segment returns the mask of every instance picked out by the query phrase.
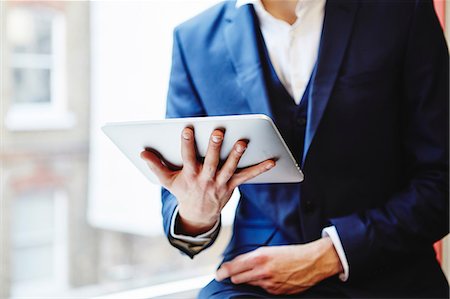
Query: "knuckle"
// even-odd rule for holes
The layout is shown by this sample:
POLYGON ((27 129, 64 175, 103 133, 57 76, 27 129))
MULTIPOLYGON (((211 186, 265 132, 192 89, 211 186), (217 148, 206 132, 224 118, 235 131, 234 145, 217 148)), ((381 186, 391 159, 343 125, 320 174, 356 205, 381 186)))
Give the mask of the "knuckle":
POLYGON ((263 248, 259 248, 255 250, 253 258, 253 261, 258 264, 262 264, 266 262, 268 257, 263 248))
POLYGON ((227 183, 225 178, 221 175, 220 175, 216 177, 214 183, 216 191, 219 194, 225 194, 228 187, 227 188, 227 183))
POLYGON ((270 278, 274 276, 273 270, 267 267, 262 271, 262 275, 265 277, 263 278, 270 278))
POLYGON ((191 182, 192 182, 196 179, 197 175, 194 170, 185 171, 187 170, 185 168, 184 170, 184 174, 187 180, 191 182))
POLYGON ((215 170, 213 166, 208 164, 203 164, 201 171, 201 179, 209 182, 210 181, 211 181, 215 173, 215 170))
POLYGON ((223 176, 225 176, 226 178, 230 178, 234 175, 234 171, 233 171, 229 169, 224 169, 222 170, 223 176))
POLYGON ((264 165, 260 165, 256 170, 256 173, 260 174, 261 173, 265 172, 269 170, 267 165, 263 164, 264 165))
POLYGON ((202 190, 207 190, 211 183, 211 179, 207 177, 204 175, 202 175, 197 181, 197 186, 202 190))
POLYGON ((267 278, 267 275, 263 272, 265 271, 260 271, 259 273, 255 274, 255 279, 258 280, 262 280, 267 278))
POLYGON ((253 261, 254 263, 259 265, 263 263, 264 261, 264 257, 262 255, 258 254, 253 257, 253 261))
POLYGON ((192 179, 194 179, 199 176, 199 169, 196 165, 195 167, 191 167, 190 170, 191 176, 192 174, 192 179))
POLYGON ((215 170, 212 165, 205 165, 205 168, 204 169, 206 174, 207 174, 206 178, 209 180, 210 180, 215 171, 215 170))
POLYGON ((230 279, 232 283, 237 284, 241 283, 240 279, 234 276, 233 275, 230 279))
POLYGON ((226 185, 222 185, 222 184, 216 187, 216 193, 222 195, 228 193, 228 187, 226 185))

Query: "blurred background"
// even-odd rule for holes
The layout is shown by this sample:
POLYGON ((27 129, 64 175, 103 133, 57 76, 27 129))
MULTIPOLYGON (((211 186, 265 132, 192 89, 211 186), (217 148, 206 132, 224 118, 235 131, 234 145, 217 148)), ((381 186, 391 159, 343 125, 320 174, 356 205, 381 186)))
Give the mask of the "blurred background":
MULTIPOLYGON (((112 293, 122 298, 195 295, 196 289, 208 281, 221 258, 220 254, 228 240, 237 194, 223 215, 224 227, 215 245, 192 260, 171 247, 163 234, 160 212, 160 188, 150 184, 101 132, 101 126, 106 122, 157 119, 163 119, 171 60, 172 33, 175 26, 217 2, 212 0, 108 1, 1 1, 0 20, 1 53, 0 62, 0 120, 1 162, 0 185, 1 206, 0 215, 0 298, 90 298, 112 293), (145 292, 138 295, 124 292, 137 289, 145 292)), ((449 248, 447 241, 435 245, 445 271, 449 270, 449 248)), ((446 27, 445 10, 450 17, 449 5, 444 1, 434 1, 442 23, 446 27)))

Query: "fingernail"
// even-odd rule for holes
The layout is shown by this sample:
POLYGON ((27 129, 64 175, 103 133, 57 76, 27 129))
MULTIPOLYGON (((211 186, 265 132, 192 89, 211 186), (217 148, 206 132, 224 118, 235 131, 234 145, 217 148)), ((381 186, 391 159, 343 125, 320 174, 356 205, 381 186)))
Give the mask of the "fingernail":
POLYGON ((220 143, 222 140, 222 136, 218 135, 213 135, 212 137, 212 141, 215 143, 220 143))
POLYGON ((182 136, 184 139, 189 140, 191 136, 190 132, 186 131, 183 131, 182 136))
POLYGON ((275 165, 273 162, 268 164, 264 167, 267 169, 268 170, 274 167, 275 165))
POLYGON ((237 152, 239 153, 243 153, 246 149, 247 148, 241 145, 242 144, 237 144, 236 149, 237 152))

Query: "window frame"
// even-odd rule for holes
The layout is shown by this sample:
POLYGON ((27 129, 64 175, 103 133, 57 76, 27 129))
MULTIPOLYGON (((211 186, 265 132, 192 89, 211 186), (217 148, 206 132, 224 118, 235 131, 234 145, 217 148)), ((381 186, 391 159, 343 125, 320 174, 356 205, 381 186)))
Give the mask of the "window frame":
MULTIPOLYGON (((6 115, 5 122, 6 128, 11 131, 61 130, 62 129, 69 129, 75 127, 76 121, 73 113, 69 112, 68 107, 66 69, 66 22, 64 14, 52 8, 48 7, 51 17, 52 50, 52 54, 18 53, 11 52, 10 67, 10 75, 17 69, 27 69, 50 70, 50 97, 49 102, 41 103, 16 103, 11 99, 11 105, 6 115)), ((12 8, 12 10, 19 9, 33 9, 32 5, 28 7, 20 5, 12 8)))

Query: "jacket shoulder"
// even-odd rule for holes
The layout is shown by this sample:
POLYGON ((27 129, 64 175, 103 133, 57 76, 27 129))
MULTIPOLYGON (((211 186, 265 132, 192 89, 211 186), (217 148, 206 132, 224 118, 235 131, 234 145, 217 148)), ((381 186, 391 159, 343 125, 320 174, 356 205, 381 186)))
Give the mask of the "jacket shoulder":
POLYGON ((224 1, 213 6, 209 8, 195 16, 182 23, 175 28, 175 35, 178 35, 182 40, 186 40, 197 41, 202 38, 209 38, 225 21, 227 15, 235 9, 235 1, 224 1))

